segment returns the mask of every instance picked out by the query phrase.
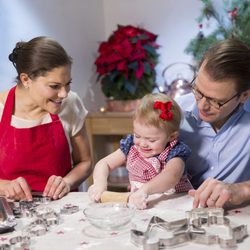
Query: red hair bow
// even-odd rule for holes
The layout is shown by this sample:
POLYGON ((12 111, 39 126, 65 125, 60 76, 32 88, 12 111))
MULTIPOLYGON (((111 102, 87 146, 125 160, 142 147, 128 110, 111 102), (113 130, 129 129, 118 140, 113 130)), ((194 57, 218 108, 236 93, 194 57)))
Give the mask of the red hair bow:
POLYGON ((154 102, 154 104, 153 108, 156 109, 160 109, 162 111, 159 117, 164 120, 171 120, 173 119, 173 115, 171 111, 170 110, 172 106, 172 102, 166 102, 164 103, 159 101, 155 101, 157 102, 154 102))

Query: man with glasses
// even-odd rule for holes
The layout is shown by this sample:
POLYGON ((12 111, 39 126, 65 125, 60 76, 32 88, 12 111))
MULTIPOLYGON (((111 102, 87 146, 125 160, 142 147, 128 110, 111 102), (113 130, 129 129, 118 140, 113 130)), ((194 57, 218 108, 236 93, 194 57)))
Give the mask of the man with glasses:
POLYGON ((240 204, 250 199, 250 92, 250 49, 241 42, 235 39, 228 39, 216 45, 208 50, 205 54, 200 64, 198 74, 192 82, 192 87, 193 93, 180 97, 178 101, 183 110, 185 117, 180 135, 182 140, 192 148, 192 155, 187 161, 187 168, 190 175, 191 181, 196 190, 192 190, 188 193, 194 197, 193 206, 212 207, 222 207, 228 203, 234 205, 240 204))

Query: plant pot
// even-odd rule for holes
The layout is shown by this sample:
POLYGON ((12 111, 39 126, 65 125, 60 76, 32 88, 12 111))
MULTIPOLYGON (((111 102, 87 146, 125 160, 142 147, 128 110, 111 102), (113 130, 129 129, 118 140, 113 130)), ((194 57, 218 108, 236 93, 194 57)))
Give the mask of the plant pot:
POLYGON ((114 112, 131 112, 135 110, 140 101, 140 99, 135 99, 137 100, 107 100, 107 105, 106 107, 107 111, 114 112))

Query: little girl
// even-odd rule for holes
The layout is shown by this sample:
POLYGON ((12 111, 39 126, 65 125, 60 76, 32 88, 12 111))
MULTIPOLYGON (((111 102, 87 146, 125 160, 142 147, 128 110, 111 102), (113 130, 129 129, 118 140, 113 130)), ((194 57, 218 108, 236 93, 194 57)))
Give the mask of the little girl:
POLYGON ((178 140, 179 128, 182 116, 181 111, 177 103, 172 99, 166 95, 161 93, 145 95, 134 113, 133 122, 133 135, 129 135, 124 139, 121 140, 119 149, 97 162, 93 174, 93 184, 88 190, 90 198, 95 201, 99 201, 103 192, 107 190, 107 181, 110 171, 126 163, 126 167, 129 174, 129 179, 131 186, 131 193, 129 197, 129 203, 140 209, 145 209, 147 206, 146 199, 148 195, 165 192, 175 187, 176 192, 184 192, 193 189, 191 184, 185 176, 185 162, 191 152, 188 146, 178 140))

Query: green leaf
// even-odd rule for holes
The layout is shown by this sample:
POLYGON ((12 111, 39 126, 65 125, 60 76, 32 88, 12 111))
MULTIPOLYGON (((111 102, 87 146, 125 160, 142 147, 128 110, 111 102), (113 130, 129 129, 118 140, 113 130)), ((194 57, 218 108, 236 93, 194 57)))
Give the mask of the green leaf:
POLYGON ((218 23, 214 30, 209 34, 205 36, 198 33, 196 37, 192 38, 185 49, 184 52, 193 56, 197 63, 200 61, 205 51, 210 47, 216 43, 227 38, 234 37, 246 43, 246 45, 250 46, 250 0, 230 0, 224 1, 224 9, 222 14, 221 9, 217 10, 214 6, 214 1, 208 0, 200 0, 203 5, 200 16, 196 19, 198 23, 202 22, 204 18, 208 18, 208 22, 212 19, 218 23), (237 7, 237 13, 236 17, 232 21, 230 14, 228 14, 228 10, 234 10, 235 7, 237 7))

